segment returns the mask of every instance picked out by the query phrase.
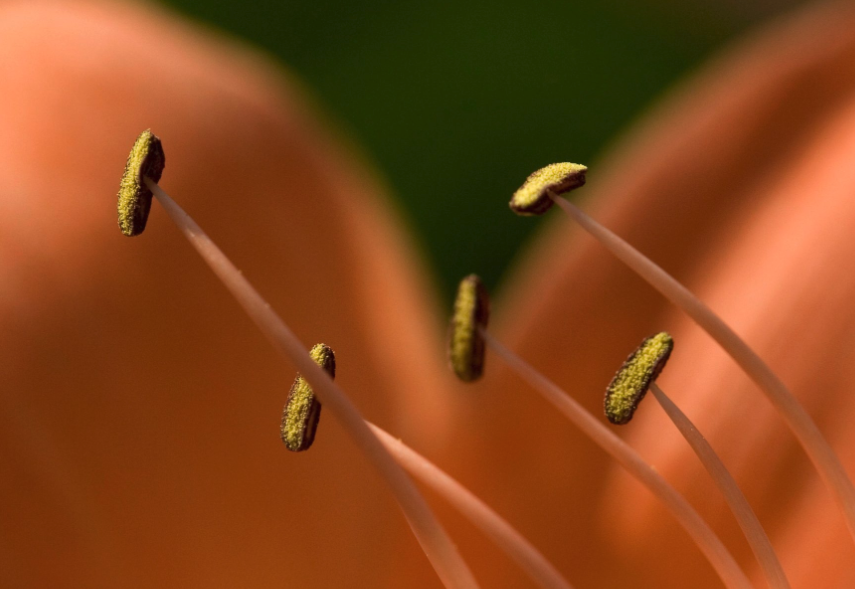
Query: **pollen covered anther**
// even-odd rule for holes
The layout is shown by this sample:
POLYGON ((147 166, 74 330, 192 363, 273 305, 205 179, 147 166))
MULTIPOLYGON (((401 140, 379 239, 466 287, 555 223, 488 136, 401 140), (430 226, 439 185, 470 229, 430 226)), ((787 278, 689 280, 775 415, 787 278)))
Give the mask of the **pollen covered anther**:
POLYGON ((487 327, 489 315, 489 298, 486 290, 478 276, 473 274, 466 277, 460 282, 449 332, 449 361, 452 369, 461 380, 468 382, 476 380, 482 376, 484 363, 485 343, 478 329, 487 327))
POLYGON ((663 369, 673 349, 673 339, 667 332, 661 332, 644 340, 637 349, 628 357, 607 388, 605 399, 605 413, 610 422, 617 425, 626 424, 631 420, 635 411, 651 385, 657 378, 663 369))
POLYGON ((509 204, 512 211, 521 216, 541 215, 553 206, 553 201, 548 192, 559 195, 585 185, 587 166, 571 163, 555 163, 540 169, 531 174, 524 183, 514 194, 509 204))
POLYGON ((143 178, 147 177, 156 183, 160 180, 165 164, 165 158, 160 139, 148 129, 141 133, 136 140, 128 158, 118 194, 118 224, 123 234, 127 236, 135 236, 140 234, 144 231, 151 206, 152 193, 145 183, 143 178))
MULTIPOLYGON (((289 450, 296 452, 307 450, 313 443, 319 420, 321 409, 321 403, 316 398, 310 385, 302 376, 298 374, 289 392, 283 414, 280 429, 281 439, 289 450)), ((335 377, 335 356, 333 350, 324 344, 320 343, 311 348, 310 355, 317 364, 333 378, 335 377)))

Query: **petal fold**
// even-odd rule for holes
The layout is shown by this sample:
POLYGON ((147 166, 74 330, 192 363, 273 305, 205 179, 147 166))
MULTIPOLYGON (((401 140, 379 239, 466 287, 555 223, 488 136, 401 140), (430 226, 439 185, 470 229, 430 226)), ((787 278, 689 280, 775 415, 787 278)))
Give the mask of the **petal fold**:
POLYGON ((253 51, 182 21, 155 6, 107 2, 36 2, 5 2, 0 9, 0 319, 0 465, 0 519, 3 523, 0 558, 5 583, 18 587, 73 586, 136 587, 381 586, 393 579, 390 552, 413 564, 415 574, 437 582, 392 499, 331 418, 324 420, 309 459, 284 451, 277 429, 294 370, 277 356, 155 204, 144 235, 129 241, 116 228, 115 196, 128 150, 139 132, 149 127, 162 139, 167 162, 161 183, 207 230, 307 344, 328 341, 340 357, 339 381, 366 414, 425 450, 442 445, 449 422, 441 340, 429 281, 378 181, 315 116, 315 109, 290 76, 253 51))

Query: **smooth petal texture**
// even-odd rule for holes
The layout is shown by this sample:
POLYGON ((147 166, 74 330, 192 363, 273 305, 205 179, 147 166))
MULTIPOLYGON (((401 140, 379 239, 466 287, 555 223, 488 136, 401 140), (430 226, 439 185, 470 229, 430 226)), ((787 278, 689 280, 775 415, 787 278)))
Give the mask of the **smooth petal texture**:
MULTIPOLYGON (((721 587, 718 579, 669 514, 488 354, 486 379, 465 389, 445 376, 429 283, 372 179, 315 122, 294 84, 257 55, 149 9, 108 3, 22 2, 0 5, 0 359, 0 569, 11 586, 439 587, 392 500, 331 419, 323 417, 315 445, 304 457, 284 452, 276 429, 293 370, 275 355, 155 205, 145 235, 129 241, 116 228, 114 198, 125 157, 136 134, 151 126, 167 150, 163 185, 201 223, 309 345, 324 340, 341 360, 337 379, 367 414, 427 454, 505 515, 580 587, 721 587)), ((855 279, 848 270, 855 251, 855 167, 855 7, 841 2, 807 9, 736 46, 669 97, 592 171, 588 188, 596 216, 696 290, 779 370, 855 473, 851 393, 855 279)), ((793 439, 753 385, 701 331, 554 210, 555 221, 522 259, 496 307, 496 333, 598 414, 604 388, 626 355, 643 337, 667 328, 678 342, 661 384, 698 424, 742 484, 798 587, 853 586, 853 548, 828 494, 793 439)), ((651 399, 622 433, 695 503, 751 571, 755 569, 747 546, 710 481, 651 399)), ((438 509, 485 587, 526 587, 524 575, 458 516, 438 509)))
POLYGON ((162 185, 206 228, 309 347, 323 340, 341 357, 338 381, 370 417, 424 449, 441 447, 449 424, 447 379, 439 355, 441 337, 425 275, 373 178, 316 123, 296 85, 259 55, 187 25, 153 7, 118 3, 25 2, 0 5, 0 400, 0 571, 8 587, 162 587, 383 586, 400 578, 388 555, 397 553, 428 586, 440 585, 390 495, 328 414, 322 419, 314 448, 305 457, 286 452, 278 436, 279 418, 295 372, 277 356, 155 203, 145 234, 129 240, 116 227, 115 194, 127 154, 138 132, 150 126, 163 140, 167 159, 162 185))
MULTIPOLYGON (((855 150, 855 6, 839 2, 814 6, 777 23, 730 50, 666 100, 599 165, 591 166, 588 186, 581 192, 594 203, 594 215, 692 288, 754 345, 794 390, 855 476, 855 438, 849 425, 854 409, 851 392, 855 281, 850 271, 855 253, 855 175, 850 161, 855 150)), ((834 504, 796 442, 758 390, 703 332, 580 230, 561 217, 524 257, 497 312, 503 338, 593 411, 601 414, 602 391, 628 352, 644 337, 664 329, 675 335, 675 352, 660 382, 695 421, 733 471, 768 530, 796 586, 849 587, 855 583, 854 548, 834 504)), ((502 430, 508 439, 525 440, 525 452, 508 456, 503 471, 483 472, 476 488, 500 488, 498 503, 521 492, 505 478, 521 471, 535 503, 516 508, 536 545, 560 544, 563 550, 551 554, 579 586, 720 587, 720 583, 670 516, 639 486, 554 416, 493 362, 492 379, 483 383, 496 406, 516 417, 497 424, 487 417, 481 437, 492 440, 502 430), (548 527, 543 505, 550 506, 548 527)), ((654 401, 648 399, 622 433, 698 507, 755 577, 754 560, 717 490, 654 401)))

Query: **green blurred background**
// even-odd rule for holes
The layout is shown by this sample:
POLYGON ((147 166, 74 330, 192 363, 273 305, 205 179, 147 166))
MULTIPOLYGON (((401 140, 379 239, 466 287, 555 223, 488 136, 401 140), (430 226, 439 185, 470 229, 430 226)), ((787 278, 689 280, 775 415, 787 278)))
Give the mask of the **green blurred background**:
POLYGON ((265 49, 302 76, 332 118, 359 142, 390 184, 435 274, 443 298, 449 305, 458 278, 477 271, 492 289, 515 254, 540 221, 518 218, 507 210, 507 199, 532 170, 555 161, 591 162, 606 145, 659 95, 723 43, 751 25, 794 4, 797 0, 562 0, 471 2, 444 0, 427 2, 320 0, 167 0, 167 4, 190 16, 226 30, 265 49))

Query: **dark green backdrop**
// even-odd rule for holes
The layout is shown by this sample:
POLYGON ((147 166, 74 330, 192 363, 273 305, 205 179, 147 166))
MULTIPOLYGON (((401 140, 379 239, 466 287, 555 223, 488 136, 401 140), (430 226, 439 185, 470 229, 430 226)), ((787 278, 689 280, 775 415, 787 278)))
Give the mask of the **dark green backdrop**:
POLYGON ((511 192, 536 168, 555 161, 590 162, 611 138, 672 83, 728 38, 771 12, 747 9, 761 0, 559 0, 475 2, 440 0, 431 2, 330 0, 168 0, 172 7, 251 41, 276 56, 301 75, 333 118, 355 137, 391 184, 435 272, 444 298, 450 302, 455 282, 466 273, 478 272, 492 288, 519 247, 540 221, 514 217, 505 206, 511 192))

